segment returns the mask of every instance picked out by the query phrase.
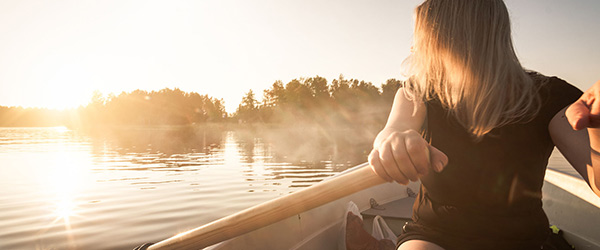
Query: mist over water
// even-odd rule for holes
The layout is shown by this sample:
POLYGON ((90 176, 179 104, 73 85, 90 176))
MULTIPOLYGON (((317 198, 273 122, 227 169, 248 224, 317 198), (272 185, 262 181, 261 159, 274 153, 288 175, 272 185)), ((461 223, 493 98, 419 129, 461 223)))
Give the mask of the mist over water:
POLYGON ((90 134, 86 134, 61 127, 53 128, 0 128, 0 230, 0 249, 130 249, 145 242, 155 242, 267 200, 313 184, 364 161, 375 135, 375 129, 370 130, 351 128, 324 129, 317 126, 276 127, 272 126, 252 126, 233 129, 218 125, 213 126, 149 127, 130 127, 90 134))

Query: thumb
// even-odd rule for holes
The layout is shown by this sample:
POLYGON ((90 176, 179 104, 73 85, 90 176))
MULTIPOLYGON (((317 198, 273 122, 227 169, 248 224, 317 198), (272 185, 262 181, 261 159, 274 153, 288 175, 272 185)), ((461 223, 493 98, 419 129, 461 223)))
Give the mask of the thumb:
POLYGON ((435 172, 442 172, 448 163, 448 157, 441 151, 434 147, 430 145, 429 144, 430 157, 431 165, 435 172))
POLYGON ((568 121, 574 130, 579 130, 590 126, 590 111, 588 107, 583 100, 580 99, 574 103, 569 106, 565 112, 566 117, 568 121))

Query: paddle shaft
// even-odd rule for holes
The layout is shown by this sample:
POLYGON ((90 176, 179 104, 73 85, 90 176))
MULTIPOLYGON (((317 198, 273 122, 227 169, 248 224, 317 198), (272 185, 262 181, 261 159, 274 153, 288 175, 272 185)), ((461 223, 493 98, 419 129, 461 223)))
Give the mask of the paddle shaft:
POLYGON ((370 187, 385 183, 385 181, 374 173, 369 166, 365 166, 349 173, 318 183, 312 186, 287 195, 255 206, 231 215, 212 222, 205 225, 154 244, 148 248, 149 250, 182 249, 200 249, 263 227, 346 196, 370 187))

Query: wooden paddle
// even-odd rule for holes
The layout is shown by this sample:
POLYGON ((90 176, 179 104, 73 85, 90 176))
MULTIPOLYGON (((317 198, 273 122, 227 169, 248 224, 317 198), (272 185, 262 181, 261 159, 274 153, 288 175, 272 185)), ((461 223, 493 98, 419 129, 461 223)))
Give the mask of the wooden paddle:
POLYGON ((321 182, 309 187, 279 198, 271 200, 226 217, 220 219, 184 233, 179 234, 150 246, 148 250, 179 249, 200 249, 243 234, 263 227, 284 219, 295 215, 370 187, 385 183, 385 181, 374 173, 369 166, 365 166, 349 173, 321 182))

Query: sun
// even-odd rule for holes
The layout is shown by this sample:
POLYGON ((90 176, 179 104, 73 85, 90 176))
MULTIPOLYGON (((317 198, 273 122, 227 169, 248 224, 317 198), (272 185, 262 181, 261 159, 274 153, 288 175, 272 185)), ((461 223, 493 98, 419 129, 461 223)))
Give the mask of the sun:
POLYGON ((53 63, 49 64, 39 65, 45 67, 53 72, 46 78, 42 79, 38 79, 38 84, 32 90, 32 94, 27 97, 31 103, 36 103, 34 106, 42 107, 52 109, 64 109, 75 108, 81 105, 86 105, 90 100, 93 94, 93 90, 101 87, 92 76, 93 75, 88 66, 76 64, 63 58, 54 58, 53 63))
POLYGON ((53 89, 46 94, 46 98, 43 98, 43 100, 40 100, 40 106, 45 108, 52 109, 62 110, 76 108, 79 106, 84 105, 90 100, 91 94, 82 93, 75 91, 62 91, 58 89, 53 89))

